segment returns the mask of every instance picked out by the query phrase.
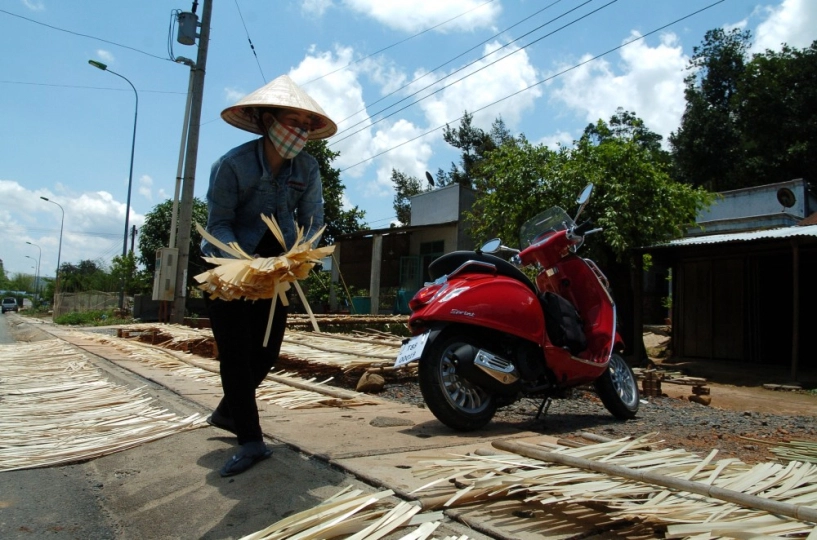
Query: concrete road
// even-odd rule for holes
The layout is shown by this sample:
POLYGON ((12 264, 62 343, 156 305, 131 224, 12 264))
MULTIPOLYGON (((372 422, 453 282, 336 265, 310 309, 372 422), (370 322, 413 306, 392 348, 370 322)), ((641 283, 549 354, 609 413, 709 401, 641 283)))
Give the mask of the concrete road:
MULTIPOLYGON (((424 447, 434 447, 415 434, 395 438, 384 430, 364 436, 364 431, 373 432, 366 419, 393 412, 321 411, 299 416, 269 405, 263 413, 263 428, 274 451, 273 456, 242 475, 222 479, 217 471, 235 450, 235 438, 211 426, 186 432, 79 464, 0 473, 0 539, 74 538, 78 539, 237 538, 260 530, 284 517, 311 508, 350 484, 367 492, 381 491, 389 482, 406 489, 410 487, 404 477, 389 478, 389 471, 405 471, 404 459, 388 451, 395 464, 376 456, 384 448, 412 447, 408 440, 420 441, 424 447)), ((206 414, 220 397, 220 390, 169 377, 166 373, 152 373, 149 368, 125 369, 129 361, 121 354, 72 339, 110 379, 128 386, 145 387, 145 392, 157 399, 157 405, 184 416, 196 411, 206 414)), ((12 333, 25 339, 58 336, 62 330, 52 325, 30 325, 18 314, 0 316, 0 343, 14 342, 8 323, 21 325, 12 333)), ((440 537, 465 534, 472 539, 491 538, 449 519, 436 533, 440 537)), ((387 538, 401 537, 405 532, 387 538)))

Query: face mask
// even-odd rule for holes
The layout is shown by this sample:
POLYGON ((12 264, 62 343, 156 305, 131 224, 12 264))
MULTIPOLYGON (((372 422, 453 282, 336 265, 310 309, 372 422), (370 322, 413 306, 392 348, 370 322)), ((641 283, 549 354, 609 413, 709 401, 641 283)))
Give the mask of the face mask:
POLYGON ((285 159, 291 159, 298 155, 305 145, 308 138, 308 132, 300 128, 287 126, 279 122, 274 118, 268 130, 268 135, 276 151, 285 159))

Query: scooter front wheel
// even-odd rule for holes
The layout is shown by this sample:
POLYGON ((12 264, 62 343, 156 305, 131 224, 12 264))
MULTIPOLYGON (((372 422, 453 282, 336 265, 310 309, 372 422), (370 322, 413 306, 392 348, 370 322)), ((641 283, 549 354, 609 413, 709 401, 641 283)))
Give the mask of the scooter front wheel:
POLYGON ((606 409, 615 417, 622 420, 631 419, 635 417, 639 408, 639 394, 637 381, 631 368, 620 355, 615 353, 611 356, 607 369, 594 383, 595 389, 606 409))
POLYGON ((458 360, 454 351, 465 345, 472 345, 479 348, 478 339, 466 331, 461 331, 447 335, 443 334, 432 343, 427 355, 421 361, 419 367, 419 383, 422 394, 429 408, 436 418, 449 427, 459 431, 470 431, 481 428, 491 420, 497 409, 495 397, 484 389, 470 382, 459 374, 457 367, 458 360))

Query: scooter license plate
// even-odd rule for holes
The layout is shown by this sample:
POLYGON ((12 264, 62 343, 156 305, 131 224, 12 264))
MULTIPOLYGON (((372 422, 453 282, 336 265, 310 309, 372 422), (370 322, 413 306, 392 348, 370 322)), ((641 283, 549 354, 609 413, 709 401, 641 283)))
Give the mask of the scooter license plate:
POLYGON ((430 332, 427 332, 413 337, 403 342, 397 358, 393 367, 400 367, 420 358, 429 336, 430 332))

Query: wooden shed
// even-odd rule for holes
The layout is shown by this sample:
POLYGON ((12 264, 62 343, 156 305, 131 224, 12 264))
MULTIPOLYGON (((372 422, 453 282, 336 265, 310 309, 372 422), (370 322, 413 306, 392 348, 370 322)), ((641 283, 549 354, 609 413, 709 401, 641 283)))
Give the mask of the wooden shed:
POLYGON ((682 358, 744 361, 756 364, 790 365, 793 379, 797 379, 798 368, 817 368, 817 357, 807 341, 814 329, 813 305, 817 299, 817 225, 804 220, 803 225, 753 231, 684 238, 659 245, 638 249, 644 253, 651 253, 655 262, 672 268, 672 333, 673 355, 682 358))

